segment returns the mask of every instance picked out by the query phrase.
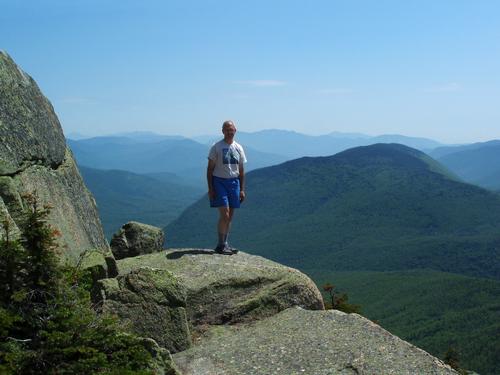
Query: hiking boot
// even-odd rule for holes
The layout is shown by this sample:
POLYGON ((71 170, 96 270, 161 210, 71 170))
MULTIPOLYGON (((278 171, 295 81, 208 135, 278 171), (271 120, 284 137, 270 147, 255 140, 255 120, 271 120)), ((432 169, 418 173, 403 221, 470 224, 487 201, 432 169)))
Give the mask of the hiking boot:
POLYGON ((214 250, 216 253, 224 255, 232 255, 233 253, 229 248, 222 244, 223 245, 217 245, 217 246, 214 250))
POLYGON ((229 245, 226 245, 226 249, 230 250, 233 253, 231 254, 236 254, 240 251, 238 249, 234 248, 229 245))

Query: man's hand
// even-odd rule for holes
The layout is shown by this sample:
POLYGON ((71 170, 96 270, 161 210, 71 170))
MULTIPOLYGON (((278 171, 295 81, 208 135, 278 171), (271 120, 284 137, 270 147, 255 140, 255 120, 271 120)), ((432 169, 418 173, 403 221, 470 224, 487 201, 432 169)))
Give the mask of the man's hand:
POLYGON ((212 178, 213 180, 213 171, 215 167, 215 163, 213 160, 209 159, 208 158, 207 173, 208 194, 209 199, 212 201, 215 199, 216 195, 213 185, 212 178))
POLYGON ((244 191, 242 189, 240 192, 240 197, 239 195, 240 202, 243 202, 244 201, 246 196, 244 191))
POLYGON ((208 196, 210 200, 214 200, 216 196, 216 194, 214 190, 209 190, 208 192, 208 196))

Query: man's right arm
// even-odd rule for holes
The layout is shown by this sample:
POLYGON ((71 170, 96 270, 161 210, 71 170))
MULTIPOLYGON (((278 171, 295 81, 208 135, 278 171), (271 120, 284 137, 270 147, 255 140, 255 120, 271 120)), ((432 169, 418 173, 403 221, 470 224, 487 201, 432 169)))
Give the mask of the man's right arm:
POLYGON ((211 200, 215 199, 215 191, 214 191, 212 179, 213 173, 215 166, 215 161, 208 159, 207 172, 207 173, 208 195, 211 200))

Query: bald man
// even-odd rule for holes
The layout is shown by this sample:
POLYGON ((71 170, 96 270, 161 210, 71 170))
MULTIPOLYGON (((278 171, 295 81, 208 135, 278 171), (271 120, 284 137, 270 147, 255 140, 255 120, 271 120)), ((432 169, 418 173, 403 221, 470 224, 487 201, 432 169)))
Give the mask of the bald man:
POLYGON ((208 193, 211 207, 218 207, 219 215, 219 219, 217 224, 218 236, 218 243, 214 251, 221 254, 230 255, 237 253, 237 250, 229 246, 228 240, 231 224, 235 209, 240 207, 240 203, 244 201, 245 197, 245 181, 244 164, 247 160, 242 146, 235 141, 236 127, 233 121, 225 121, 222 126, 223 139, 212 146, 209 152, 208 159, 207 173, 208 193))

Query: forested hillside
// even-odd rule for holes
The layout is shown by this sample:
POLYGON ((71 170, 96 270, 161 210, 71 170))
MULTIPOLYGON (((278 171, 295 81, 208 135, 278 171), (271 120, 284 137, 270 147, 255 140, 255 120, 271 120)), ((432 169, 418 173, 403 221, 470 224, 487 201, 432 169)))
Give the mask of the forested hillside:
POLYGON ((95 198, 105 234, 108 239, 124 224, 129 221, 137 221, 156 226, 164 226, 175 218, 190 204, 201 196, 205 189, 192 187, 181 182, 176 183, 175 175, 171 175, 170 182, 163 181, 158 179, 125 171, 113 170, 99 170, 80 166, 79 168, 86 185, 91 191, 95 198))

